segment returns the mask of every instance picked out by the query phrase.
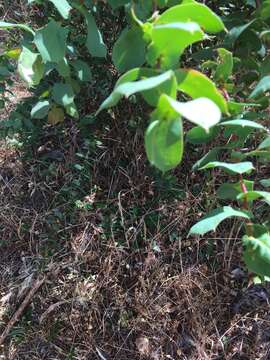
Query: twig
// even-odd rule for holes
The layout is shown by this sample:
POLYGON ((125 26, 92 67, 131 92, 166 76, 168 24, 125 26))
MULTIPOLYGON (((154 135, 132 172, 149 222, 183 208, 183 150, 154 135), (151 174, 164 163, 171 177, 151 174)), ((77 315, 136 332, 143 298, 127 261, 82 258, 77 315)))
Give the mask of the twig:
POLYGON ((43 284, 45 280, 45 277, 44 277, 40 279, 37 279, 33 286, 26 296, 24 300, 19 307, 10 320, 0 338, 0 346, 2 345, 9 334, 11 330, 15 324, 19 319, 28 305, 35 294, 38 290, 43 284))

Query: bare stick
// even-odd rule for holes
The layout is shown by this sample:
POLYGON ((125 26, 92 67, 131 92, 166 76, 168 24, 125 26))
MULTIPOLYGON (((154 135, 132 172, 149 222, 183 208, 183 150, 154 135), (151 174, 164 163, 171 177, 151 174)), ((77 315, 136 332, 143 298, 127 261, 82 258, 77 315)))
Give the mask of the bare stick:
POLYGON ((11 330, 15 324, 19 319, 28 305, 35 294, 44 282, 45 281, 45 277, 44 277, 40 279, 37 279, 33 286, 26 296, 24 300, 19 307, 10 320, 0 338, 0 346, 2 345, 9 334, 11 330))

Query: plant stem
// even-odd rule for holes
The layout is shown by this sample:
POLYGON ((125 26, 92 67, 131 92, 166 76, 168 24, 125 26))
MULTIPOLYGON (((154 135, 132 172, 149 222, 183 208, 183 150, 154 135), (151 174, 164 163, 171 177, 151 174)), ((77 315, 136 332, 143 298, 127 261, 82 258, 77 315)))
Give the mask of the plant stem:
MULTIPOLYGON (((247 235, 249 236, 253 236, 253 223, 248 220, 246 220, 246 227, 247 235)), ((248 192, 246 185, 244 182, 243 177, 244 176, 240 175, 240 184, 242 192, 245 194, 248 192)), ((248 201, 247 196, 244 196, 242 209, 249 212, 250 208, 248 201)))

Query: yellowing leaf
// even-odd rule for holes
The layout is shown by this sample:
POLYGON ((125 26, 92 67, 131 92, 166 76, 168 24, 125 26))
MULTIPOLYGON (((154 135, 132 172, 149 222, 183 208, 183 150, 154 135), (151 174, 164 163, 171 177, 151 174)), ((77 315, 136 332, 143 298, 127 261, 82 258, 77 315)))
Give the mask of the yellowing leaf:
POLYGON ((54 106, 50 111, 48 115, 48 123, 52 125, 56 125, 56 124, 64 122, 64 113, 63 109, 60 108, 56 106, 54 106))
POLYGON ((18 60, 16 59, 18 59, 20 55, 22 50, 20 49, 22 48, 13 48, 15 49, 11 49, 4 52, 4 55, 10 58, 18 60))

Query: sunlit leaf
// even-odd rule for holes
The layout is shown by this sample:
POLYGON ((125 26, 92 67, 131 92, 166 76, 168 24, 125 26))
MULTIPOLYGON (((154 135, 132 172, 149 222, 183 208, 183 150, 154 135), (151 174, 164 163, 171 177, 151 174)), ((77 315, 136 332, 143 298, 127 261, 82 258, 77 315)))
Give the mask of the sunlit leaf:
POLYGON ((229 206, 224 206, 226 207, 219 208, 211 212, 191 228, 189 235, 200 235, 202 236, 208 232, 213 231, 215 231, 220 223, 225 220, 232 217, 238 217, 242 218, 249 219, 249 215, 246 213, 242 211, 236 210, 229 206))
POLYGON ((44 74, 44 66, 41 59, 41 56, 37 53, 32 52, 31 50, 26 47, 23 47, 20 56, 18 60, 18 70, 19 74, 24 81, 26 81, 29 87, 33 86, 38 85, 44 74))
POLYGON ((188 23, 172 23, 161 25, 157 25, 153 27, 151 34, 152 42, 148 48, 146 59, 149 64, 154 67, 157 66, 163 69, 168 69, 175 68, 179 62, 180 56, 188 46, 201 40, 203 41, 204 35, 200 28, 198 24, 190 22, 188 23), (172 39, 177 39, 177 41, 172 41, 172 39))
POLYGON ((202 97, 208 98, 214 102, 220 109, 224 113, 228 113, 228 108, 226 100, 217 88, 215 84, 205 75, 198 71, 194 70, 187 70, 181 69, 175 71, 176 76, 178 84, 178 90, 182 91, 194 99, 202 97))
POLYGON ((221 19, 209 8, 205 5, 194 1, 187 1, 183 4, 172 7, 164 12, 158 19, 156 22, 158 24, 163 24, 181 22, 194 22, 198 24, 205 31, 211 33, 216 33, 221 31, 225 29, 224 25, 221 19))
POLYGON ((50 108, 50 104, 49 101, 45 100, 41 100, 43 101, 40 101, 32 108, 31 113, 31 117, 35 119, 42 119, 47 116, 50 108))
POLYGON ((253 164, 250 162, 230 163, 221 162, 217 161, 213 161, 215 162, 210 162, 202 167, 201 166, 200 170, 205 169, 220 168, 236 174, 242 174, 251 172, 254 168, 253 164))
POLYGON ((50 62, 59 63, 65 57, 67 36, 69 31, 67 28, 63 28, 57 23, 52 19, 45 27, 37 31, 34 40, 34 42, 38 49, 41 55, 44 62, 50 62))
POLYGON ((200 98, 190 101, 184 103, 176 101, 168 96, 164 95, 172 108, 178 113, 185 118, 195 124, 200 126, 208 132, 210 128, 217 124, 221 118, 221 113, 217 105, 212 101, 207 98, 200 98))

